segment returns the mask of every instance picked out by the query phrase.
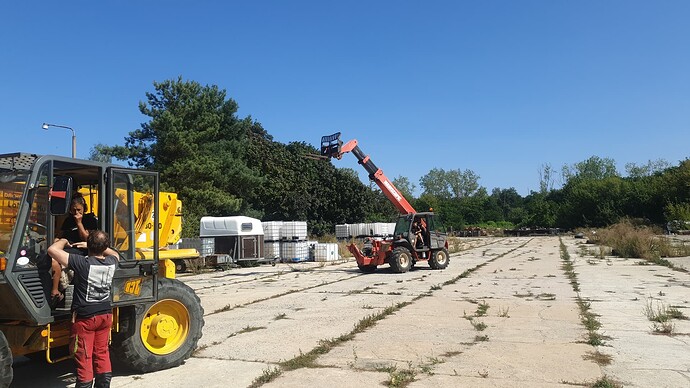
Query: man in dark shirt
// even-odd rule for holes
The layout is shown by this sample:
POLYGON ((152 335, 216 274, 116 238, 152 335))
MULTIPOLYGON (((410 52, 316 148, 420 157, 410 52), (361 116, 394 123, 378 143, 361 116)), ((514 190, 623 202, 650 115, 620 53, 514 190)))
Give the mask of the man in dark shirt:
POLYGON ((86 243, 82 242, 71 245, 67 239, 60 239, 48 248, 48 254, 62 265, 74 271, 74 290, 72 306, 73 320, 71 333, 72 347, 75 351, 75 362, 77 366, 77 382, 75 388, 92 387, 95 369, 95 386, 100 388, 109 387, 112 373, 108 347, 109 335, 112 325, 111 286, 118 259, 115 251, 109 248, 109 235, 101 230, 94 230, 88 235, 86 243), (70 247, 83 248, 85 244, 89 256, 84 256, 64 251, 70 247))
MULTIPOLYGON (((93 213, 85 213, 89 210, 85 199, 81 194, 77 193, 71 200, 70 205, 70 215, 63 223, 61 227, 59 236, 68 240, 70 244, 74 244, 78 242, 85 242, 88 236, 89 232, 98 228, 98 221, 93 213)), ((53 259, 51 267, 53 271, 52 279, 51 300, 52 307, 55 307, 58 302, 64 298, 59 289, 62 266, 53 259)))

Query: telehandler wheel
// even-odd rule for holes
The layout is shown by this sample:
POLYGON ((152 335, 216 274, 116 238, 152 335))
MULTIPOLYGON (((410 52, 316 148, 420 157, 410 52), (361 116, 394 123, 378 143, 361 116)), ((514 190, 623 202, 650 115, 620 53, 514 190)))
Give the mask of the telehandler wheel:
POLYGON ((361 272, 366 273, 373 273, 376 271, 377 267, 376 265, 358 265, 359 268, 361 272))
POLYGON ((443 249, 433 252, 432 256, 429 260, 429 266, 433 269, 445 269, 449 264, 449 254, 447 249, 443 248, 443 249))
POLYGON ((412 259, 410 251, 404 247, 398 247, 394 248, 390 256, 389 263, 392 270, 396 273, 404 273, 408 271, 411 267, 412 263, 412 259))
POLYGON ((5 388, 9 387, 13 379, 13 370, 12 366, 13 362, 12 353, 8 342, 3 332, 0 331, 0 388, 5 388))
POLYGON ((202 335, 203 319, 203 308, 198 297, 191 288, 178 280, 164 278, 158 280, 158 302, 140 304, 127 309, 121 308, 120 331, 113 334, 113 351, 119 360, 127 367, 140 372, 149 372, 177 366, 190 357, 202 335))

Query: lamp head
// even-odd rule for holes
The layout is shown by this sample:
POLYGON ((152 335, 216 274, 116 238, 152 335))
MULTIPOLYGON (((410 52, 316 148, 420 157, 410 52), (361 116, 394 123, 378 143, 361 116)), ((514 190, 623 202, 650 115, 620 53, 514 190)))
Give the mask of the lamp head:
POLYGON ((48 130, 49 126, 48 124, 44 123, 43 122, 42 127, 44 130, 48 130))

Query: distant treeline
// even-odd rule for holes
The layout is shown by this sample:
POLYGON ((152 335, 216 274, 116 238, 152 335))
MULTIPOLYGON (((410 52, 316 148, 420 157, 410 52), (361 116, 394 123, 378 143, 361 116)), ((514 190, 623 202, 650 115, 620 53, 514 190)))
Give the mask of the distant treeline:
MULTIPOLYGON (((126 137, 124 145, 95 145, 90 158, 127 160, 132 166, 160 171, 162 190, 177 192, 183 203, 183 236, 198 235, 199 218, 203 216, 245 215, 265 220, 306 220, 313 235, 333 234, 335 224, 365 222, 389 222, 397 216, 396 210, 378 189, 360 181, 357 172, 346 168, 337 168, 328 161, 308 157, 319 153, 312 145, 300 142, 285 144, 275 141, 259 122, 249 117, 237 117, 238 104, 221 89, 179 79, 153 83, 155 91, 146 93, 147 102, 140 102, 139 111, 151 119, 126 137)), ((627 165, 628 176, 622 178, 616 170, 614 161, 593 156, 588 160, 563 168, 560 175, 564 183, 560 188, 553 188, 554 170, 547 164, 540 171, 540 190, 523 197, 513 188, 488 190, 478 185, 479 176, 471 171, 433 169, 420 179, 421 195, 413 198, 415 187, 406 177, 397 177, 394 182, 418 211, 433 209, 440 214, 447 227, 457 230, 473 225, 508 227, 557 227, 566 228, 606 226, 626 217, 641 219, 648 223, 661 224, 671 220, 690 220, 690 159, 672 167, 660 160, 643 166, 627 165)))

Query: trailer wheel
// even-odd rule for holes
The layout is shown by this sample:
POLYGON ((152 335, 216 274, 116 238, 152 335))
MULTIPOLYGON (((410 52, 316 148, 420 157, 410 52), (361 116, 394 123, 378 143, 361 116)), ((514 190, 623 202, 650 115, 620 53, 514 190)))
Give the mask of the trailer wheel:
POLYGON ((5 388, 9 387, 13 379, 13 371, 12 366, 13 362, 12 353, 8 342, 3 332, 0 331, 0 388, 5 388))
POLYGON ((359 268, 361 272, 366 273, 373 273, 376 271, 377 267, 378 266, 371 264, 373 265, 358 265, 359 268))
POLYGON ((410 251, 404 247, 396 247, 392 252, 389 261, 390 266, 395 273, 403 273, 408 271, 411 267, 412 263, 412 259, 410 251))
POLYGON ((448 250, 444 248, 434 252, 433 251, 432 256, 429 260, 429 266, 433 269, 445 269, 449 264, 449 255, 448 250))
POLYGON ((173 261, 175 265, 175 269, 176 273, 181 273, 186 272, 187 268, 187 266, 185 260, 181 259, 175 259, 177 260, 173 260, 173 261))
POLYGON ((198 297, 191 288, 178 280, 164 278, 158 280, 158 301, 151 303, 140 304, 128 309, 121 309, 120 332, 113 334, 113 351, 117 357, 126 367, 139 372, 148 372, 165 369, 179 365, 185 360, 190 357, 202 335, 203 319, 203 308, 198 297))

